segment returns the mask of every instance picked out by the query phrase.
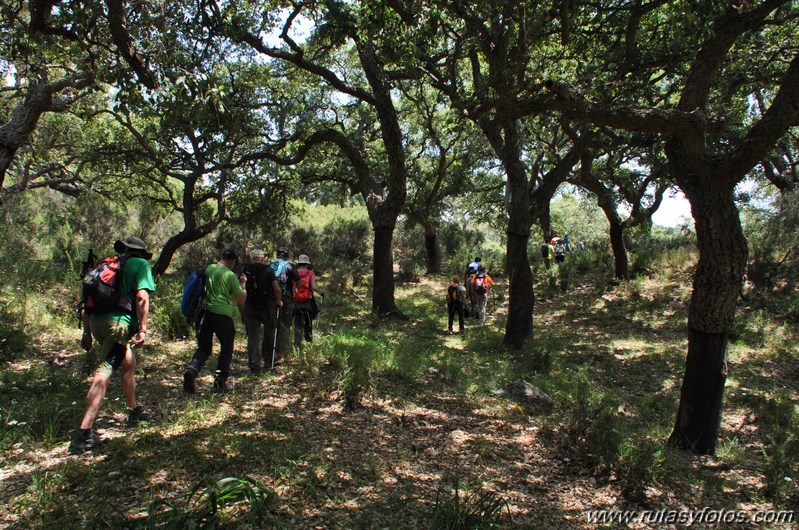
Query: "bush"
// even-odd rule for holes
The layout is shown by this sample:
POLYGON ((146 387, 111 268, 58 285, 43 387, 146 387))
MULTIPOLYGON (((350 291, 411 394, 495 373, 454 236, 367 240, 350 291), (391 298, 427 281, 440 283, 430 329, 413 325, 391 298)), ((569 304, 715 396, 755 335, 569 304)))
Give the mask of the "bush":
POLYGON ((172 339, 183 339, 191 336, 193 331, 181 311, 181 301, 185 278, 181 274, 169 277, 162 277, 157 286, 157 292, 153 297, 150 309, 149 324, 165 337, 172 339))
POLYGON ((615 465, 616 473, 621 487, 622 493, 627 500, 635 502, 642 503, 646 501, 646 487, 657 482, 664 472, 663 466, 665 459, 662 443, 647 437, 643 439, 631 438, 620 444, 618 451, 618 459, 615 465))
POLYGON ((619 403, 616 397, 609 392, 597 387, 586 371, 581 371, 569 384, 559 399, 563 412, 563 430, 565 437, 560 441, 565 449, 573 452, 575 457, 583 460, 590 465, 609 471, 615 467, 622 452, 622 445, 627 437, 626 427, 619 413, 619 403))
POLYGON ((766 483, 765 493, 771 499, 781 499, 799 493, 796 483, 799 477, 799 418, 795 406, 790 398, 776 397, 765 402, 760 411, 759 422, 765 447, 764 451, 766 459, 765 477, 766 483))
POLYGON ((269 513, 268 506, 275 496, 274 492, 256 480, 249 477, 227 477, 218 481, 210 477, 196 485, 180 504, 174 504, 161 500, 152 501, 146 518, 135 527, 142 529, 213 528, 218 528, 223 521, 226 508, 243 502, 247 505, 246 518, 252 523, 262 523, 269 513))
POLYGON ((374 358, 374 351, 380 346, 366 337, 338 337, 332 349, 332 358, 337 360, 338 370, 341 377, 339 383, 345 405, 350 410, 360 407, 362 397, 372 386, 371 371, 374 358))
POLYGON ((419 262, 418 258, 413 256, 409 256, 398 259, 399 269, 398 280, 401 282, 407 282, 416 283, 420 281, 426 271, 426 266, 419 262))
POLYGON ((15 360, 30 344, 30 338, 21 328, 20 316, 14 312, 15 303, 10 299, 4 297, 0 297, 0 362, 15 360))
POLYGON ((462 493, 456 480, 454 487, 454 491, 450 493, 439 490, 436 497, 430 528, 434 530, 469 530, 476 529, 509 528, 512 524, 512 520, 509 507, 506 501, 495 492, 478 490, 470 493, 462 493))

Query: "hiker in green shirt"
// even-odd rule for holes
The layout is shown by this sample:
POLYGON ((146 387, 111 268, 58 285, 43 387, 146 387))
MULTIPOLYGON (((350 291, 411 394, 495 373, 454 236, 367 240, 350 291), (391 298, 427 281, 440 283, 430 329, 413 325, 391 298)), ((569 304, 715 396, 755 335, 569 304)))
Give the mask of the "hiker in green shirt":
POLYGON ((200 371, 211 354, 213 345, 213 338, 215 334, 221 345, 213 386, 214 392, 223 392, 228 389, 226 382, 229 376, 234 344, 235 328, 233 318, 238 311, 243 321, 243 305, 247 299, 246 282, 246 275, 242 273, 238 278, 233 271, 240 259, 240 254, 235 248, 229 248, 223 252, 218 263, 209 265, 205 269, 206 276, 204 313, 201 318, 197 333, 198 348, 184 374, 183 388, 185 392, 190 394, 195 392, 195 381, 200 371))
POLYGON ((86 407, 80 426, 70 445, 70 452, 79 453, 95 449, 101 441, 93 427, 94 422, 105 397, 109 381, 114 371, 121 367, 121 384, 123 393, 130 410, 128 416, 128 426, 135 426, 141 421, 149 419, 135 398, 135 378, 136 360, 132 348, 143 346, 148 333, 149 297, 155 290, 152 272, 148 261, 152 256, 141 239, 130 235, 122 241, 116 241, 114 246, 121 264, 120 298, 112 310, 102 312, 94 311, 88 303, 83 317, 84 331, 80 345, 87 351, 92 348, 94 339, 99 343, 99 357, 104 360, 96 372, 86 399, 86 407))

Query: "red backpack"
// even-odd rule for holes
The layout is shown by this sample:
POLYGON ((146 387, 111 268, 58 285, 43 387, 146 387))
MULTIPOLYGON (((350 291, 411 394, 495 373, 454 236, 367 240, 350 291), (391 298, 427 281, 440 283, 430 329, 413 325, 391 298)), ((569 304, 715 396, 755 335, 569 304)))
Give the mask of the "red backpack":
POLYGON ((295 285, 295 291, 294 302, 306 302, 312 299, 312 293, 310 288, 311 280, 314 276, 314 272, 308 269, 298 269, 297 271, 301 279, 295 285))
POLYGON ((82 300, 85 311, 90 314, 104 314, 119 309, 132 314, 134 310, 131 296, 121 292, 122 274, 127 257, 115 255, 100 260, 93 269, 87 272, 83 279, 82 300))

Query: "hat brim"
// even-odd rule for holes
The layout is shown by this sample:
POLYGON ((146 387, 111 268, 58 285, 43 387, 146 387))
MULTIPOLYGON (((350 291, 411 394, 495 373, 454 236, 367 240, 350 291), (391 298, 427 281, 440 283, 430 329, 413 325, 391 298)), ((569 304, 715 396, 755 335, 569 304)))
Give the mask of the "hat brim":
POLYGON ((130 247, 126 245, 123 241, 117 240, 114 244, 114 251, 120 254, 129 251, 137 251, 141 252, 142 257, 148 260, 152 258, 153 254, 151 252, 147 252, 146 249, 142 249, 130 247))

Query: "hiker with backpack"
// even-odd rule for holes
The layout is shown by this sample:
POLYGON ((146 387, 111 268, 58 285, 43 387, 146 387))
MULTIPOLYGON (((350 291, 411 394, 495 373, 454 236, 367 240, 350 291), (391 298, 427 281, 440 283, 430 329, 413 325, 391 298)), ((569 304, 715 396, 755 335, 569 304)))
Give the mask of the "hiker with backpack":
POLYGON ((458 277, 456 275, 448 287, 447 294, 448 322, 448 331, 451 335, 453 331, 454 318, 457 313, 459 321, 459 332, 464 333, 464 303, 466 294, 466 290, 464 286, 460 285, 458 277))
POLYGON ((294 284, 300 280, 296 269, 288 260, 290 251, 285 247, 280 247, 275 258, 269 264, 276 276, 281 290, 283 305, 279 310, 278 322, 268 325, 265 342, 268 337, 271 342, 268 348, 275 363, 281 360, 286 350, 290 348, 288 333, 291 329, 293 317, 294 284))
POLYGON ((250 252, 251 263, 245 267, 247 298, 244 305, 244 317, 247 336, 248 365, 251 372, 258 375, 262 370, 262 358, 267 367, 271 366, 271 347, 272 343, 268 335, 268 328, 276 323, 277 317, 277 309, 283 306, 281 290, 276 276, 271 267, 266 265, 264 252, 260 250, 254 250, 250 252), (263 328, 264 335, 262 340, 261 333, 263 328))
POLYGON ((553 238, 551 242, 555 260, 555 263, 559 265, 565 261, 566 248, 561 237, 557 234, 553 238))
POLYGON ((300 349, 304 338, 307 342, 312 342, 313 328, 313 321, 320 311, 312 293, 317 292, 324 299, 324 293, 316 286, 316 276, 314 271, 309 268, 311 264, 308 256, 303 254, 298 257, 297 263, 297 272, 299 279, 295 284, 293 316, 294 324, 294 348, 300 349))
POLYGON ((114 247, 117 254, 102 260, 85 275, 82 296, 84 310, 83 319, 84 330, 80 345, 88 352, 96 340, 99 345, 99 356, 103 361, 97 370, 86 398, 86 407, 80 426, 70 445, 70 451, 76 453, 91 451, 99 445, 100 440, 93 426, 106 394, 110 378, 115 371, 121 368, 121 383, 123 394, 129 408, 127 423, 131 428, 149 419, 135 397, 135 380, 136 360, 132 348, 142 346, 147 338, 150 294, 156 291, 149 260, 152 256, 141 239, 131 236, 115 242, 114 247))
POLYGON ((485 324, 486 320, 486 307, 489 290, 494 283, 491 277, 486 272, 486 267, 480 263, 477 274, 472 279, 472 290, 476 303, 477 318, 481 324, 485 324))
POLYGON ((237 277, 234 270, 240 259, 240 254, 234 247, 224 250, 218 263, 208 265, 205 269, 205 291, 203 305, 203 313, 198 323, 197 334, 198 347, 184 373, 183 388, 186 393, 191 394, 195 393, 195 380, 212 352, 214 335, 216 335, 221 347, 212 388, 216 392, 225 392, 228 388, 226 382, 229 376, 234 344, 235 328, 233 318, 237 311, 244 320, 243 306, 247 298, 246 277, 243 273, 237 277))
POLYGON ((468 264, 464 276, 464 284, 466 291, 466 296, 470 304, 470 311, 467 312, 475 319, 478 319, 477 304, 477 300, 473 291, 472 290, 472 281, 482 263, 481 258, 479 257, 475 257, 474 261, 468 264))

